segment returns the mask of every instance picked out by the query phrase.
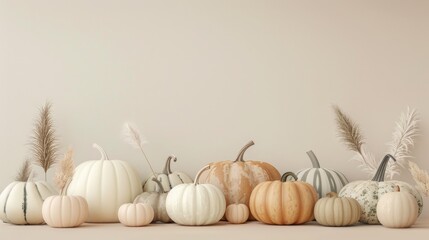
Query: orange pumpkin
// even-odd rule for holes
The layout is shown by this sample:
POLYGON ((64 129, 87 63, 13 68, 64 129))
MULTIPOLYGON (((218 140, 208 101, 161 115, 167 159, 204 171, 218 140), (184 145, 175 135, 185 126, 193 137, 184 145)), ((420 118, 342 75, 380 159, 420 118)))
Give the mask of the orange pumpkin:
POLYGON ((200 181, 202 183, 209 183, 215 185, 223 191, 226 199, 226 205, 235 204, 244 204, 248 206, 250 195, 254 187, 258 184, 265 181, 280 180, 280 174, 277 169, 268 163, 260 161, 244 161, 243 156, 245 152, 250 146, 254 145, 254 141, 251 141, 241 149, 235 161, 230 160, 210 163, 207 171, 201 176, 200 181))
POLYGON ((297 179, 296 175, 290 172, 286 172, 282 177, 281 181, 269 181, 258 184, 254 189, 251 195, 249 205, 252 215, 259 221, 268 224, 286 225, 295 224, 302 224, 314 219, 313 213, 315 204, 318 199, 318 195, 314 187, 306 182, 298 181, 285 181, 291 175, 295 180, 297 179))

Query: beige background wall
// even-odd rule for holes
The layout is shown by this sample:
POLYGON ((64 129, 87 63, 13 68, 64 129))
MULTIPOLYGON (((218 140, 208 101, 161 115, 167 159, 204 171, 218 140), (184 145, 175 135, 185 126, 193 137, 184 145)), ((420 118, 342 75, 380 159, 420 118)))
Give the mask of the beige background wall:
MULTIPOLYGON (((429 169, 429 106, 427 94, 429 87, 429 1, 201 1, 0 1, 0 164, 0 189, 4 188, 13 179, 18 168, 28 153, 28 142, 39 107, 48 99, 53 103, 53 112, 62 151, 72 145, 77 163, 100 157, 90 146, 94 141, 102 145, 111 157, 127 160, 145 177, 150 172, 138 152, 123 142, 120 133, 123 122, 129 120, 137 124, 149 141, 146 150, 155 167, 160 170, 167 155, 174 152, 180 160, 172 169, 180 169, 193 175, 208 162, 235 158, 238 150, 251 138, 257 144, 246 153, 246 158, 269 161, 282 172, 311 166, 304 152, 312 148, 319 157, 323 166, 340 170, 352 181, 369 177, 357 168, 357 164, 348 160, 352 155, 337 139, 331 104, 338 104, 360 124, 372 152, 381 158, 387 149, 386 144, 391 138, 394 123, 407 106, 416 107, 421 113, 423 135, 415 151, 416 160, 424 169, 429 169)), ((408 172, 403 172, 399 178, 411 182, 408 172)), ((429 216, 429 203, 426 198, 425 217, 429 216)))

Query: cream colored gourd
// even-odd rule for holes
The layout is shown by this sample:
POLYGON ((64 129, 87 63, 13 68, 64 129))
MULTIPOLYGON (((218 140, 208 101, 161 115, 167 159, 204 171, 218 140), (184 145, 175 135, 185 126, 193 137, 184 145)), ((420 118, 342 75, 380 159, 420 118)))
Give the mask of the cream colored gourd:
POLYGON ((240 224, 244 223, 248 220, 249 216, 249 208, 244 204, 231 204, 229 205, 228 205, 225 212, 225 216, 226 220, 230 223, 236 224, 240 224))
POLYGON ((393 192, 387 193, 380 197, 377 206, 377 215, 378 219, 383 226, 391 228, 408 228, 414 224, 418 217, 418 205, 416 200, 414 196, 407 192, 401 192, 399 186, 395 186, 395 191, 393 192))
POLYGON ((134 227, 138 227, 147 225, 151 223, 153 219, 154 215, 154 212, 152 208, 149 204, 139 203, 135 204, 129 203, 121 205, 121 206, 118 211, 118 218, 120 222, 126 226, 134 227))
POLYGON ((362 211, 360 222, 368 224, 380 224, 380 223, 377 217, 377 208, 378 200, 385 194, 394 191, 395 186, 398 185, 401 189, 401 191, 408 192, 413 195, 417 202, 419 207, 418 214, 422 213, 423 205, 423 200, 419 192, 411 185, 405 182, 394 180, 388 181, 384 181, 385 172, 389 159, 395 160, 394 157, 388 154, 383 159, 375 175, 372 180, 362 181, 355 181, 348 184, 341 189, 339 193, 339 197, 349 197, 355 199, 360 203, 362 211))
POLYGON ((151 205, 153 209, 154 213, 153 222, 160 221, 166 223, 172 222, 172 221, 167 212, 166 207, 166 200, 168 193, 165 192, 161 184, 157 179, 153 178, 152 180, 156 183, 159 184, 159 188, 160 192, 144 192, 139 195, 135 198, 134 203, 143 203, 151 205))
POLYGON ((76 168, 75 173, 67 191, 67 195, 78 195, 83 197, 87 200, 89 209, 89 214, 87 222, 118 222, 118 210, 121 205, 125 203, 132 203, 136 196, 142 192, 141 181, 140 177, 136 172, 127 162, 119 160, 109 160, 106 154, 102 148, 95 144, 92 146, 99 150, 102 156, 101 160, 97 160, 87 161, 81 164, 76 168))
POLYGON ((259 221, 268 224, 286 225, 295 224, 301 224, 313 220, 313 213, 315 204, 318 198, 317 192, 313 186, 305 182, 300 181, 296 181, 297 176, 290 172, 283 174, 281 181, 267 181, 257 185, 252 192, 249 203, 251 214, 259 221), (287 181, 288 176, 292 176, 295 181, 287 181))
POLYGON ((34 225, 45 223, 42 215, 42 209, 43 201, 50 196, 57 194, 57 193, 50 185, 43 181, 37 182, 32 182, 28 181, 26 182, 14 181, 8 185, 0 195, 0 206, 2 210, 0 212, 0 217, 3 222, 21 225, 34 224, 34 225))
POLYGON ((61 195, 57 196, 50 196, 44 201, 42 210, 43 218, 48 225, 52 227, 61 228, 67 228, 80 226, 83 222, 84 223, 88 216, 88 206, 87 202, 83 197, 79 196, 64 196, 61 195))
POLYGON ((180 184, 173 188, 169 193, 166 200, 166 205, 167 213, 174 222, 183 225, 210 225, 218 222, 224 215, 226 206, 225 201, 225 196, 219 188, 211 184, 197 184, 199 178, 201 174, 207 168, 203 168, 197 175, 194 183, 188 184, 180 184))
POLYGON ((170 155, 167 159, 163 170, 162 173, 157 174, 157 176, 152 175, 148 178, 146 180, 143 186, 143 191, 146 192, 159 192, 160 190, 159 186, 156 182, 152 181, 153 178, 157 178, 160 183, 161 183, 164 190, 163 191, 167 192, 171 190, 173 187, 183 183, 192 183, 193 179, 189 177, 189 176, 182 172, 172 172, 171 169, 171 161, 177 162, 177 158, 173 155, 170 155))
POLYGON ((255 143, 251 141, 241 149, 235 161, 229 161, 231 160, 210 163, 207 171, 202 174, 200 182, 212 184, 216 186, 223 191, 226 199, 226 204, 229 205, 235 203, 240 203, 248 205, 250 196, 253 189, 259 183, 267 181, 280 180, 280 173, 275 167, 268 163, 259 161, 244 160, 244 152, 255 143))
POLYGON ((344 197, 338 197, 337 193, 331 192, 326 195, 326 197, 319 199, 316 203, 314 210, 314 215, 317 222, 322 225, 327 226, 347 226, 355 224, 359 221, 362 211, 359 203, 355 199, 344 197))

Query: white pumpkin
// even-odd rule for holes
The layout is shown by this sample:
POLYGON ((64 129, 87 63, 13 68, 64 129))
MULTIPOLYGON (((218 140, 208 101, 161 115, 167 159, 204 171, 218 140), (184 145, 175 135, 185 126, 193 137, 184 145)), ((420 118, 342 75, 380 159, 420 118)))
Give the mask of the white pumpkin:
MULTIPOLYGON (((162 173, 157 174, 157 178, 160 183, 161 183, 164 190, 166 192, 170 191, 173 187, 183 183, 191 183, 194 181, 189 176, 182 172, 172 172, 171 169, 171 163, 172 159, 176 163, 177 159, 174 155, 170 155, 167 159, 163 170, 162 173)), ((158 184, 151 180, 156 176, 152 175, 144 182, 143 188, 144 192, 159 192, 160 190, 158 184)))
POLYGON ((25 182, 15 181, 8 185, 0 195, 0 206, 2 210, 0 213, 0 217, 3 222, 22 225, 25 224, 44 224, 42 213, 42 209, 43 201, 50 196, 57 194, 57 193, 50 185, 43 181, 41 182, 25 182))
POLYGON ((203 171, 207 170, 208 166, 202 169, 197 175, 194 183, 176 185, 169 193, 166 200, 166 205, 167 213, 174 222, 183 225, 210 225, 218 222, 224 216, 226 205, 225 197, 222 191, 214 185, 210 184, 197 184, 199 177, 203 171))
POLYGON ((248 207, 244 204, 231 204, 229 205, 228 205, 225 212, 225 216, 226 220, 230 223, 236 224, 240 224, 244 223, 248 220, 250 212, 248 207))
POLYGON ((83 197, 79 196, 50 196, 44 201, 42 210, 43 218, 48 225, 52 227, 63 228, 76 227, 84 223, 88 215, 88 206, 87 202, 83 197))
POLYGON ((134 227, 138 227, 147 225, 151 223, 153 219, 154 215, 154 212, 152 208, 149 204, 139 203, 135 204, 129 203, 125 204, 124 204, 119 208, 118 213, 118 217, 120 222, 126 226, 134 227))
POLYGON ((399 186, 395 186, 395 191, 393 192, 387 193, 380 197, 377 206, 377 216, 381 224, 386 227, 393 228, 408 228, 414 224, 418 217, 418 205, 416 200, 413 195, 407 192, 401 192, 399 186))
POLYGON ((161 184, 157 179, 153 178, 152 181, 156 182, 159 186, 160 192, 144 192, 139 195, 135 198, 134 203, 142 203, 149 204, 153 209, 154 213, 153 222, 160 221, 166 223, 172 222, 172 221, 167 212, 166 207, 166 200, 168 193, 165 192, 161 184))
POLYGON ((312 163, 312 168, 308 168, 303 170, 298 171, 297 174, 298 180, 311 184, 316 190, 320 198, 324 197, 327 193, 332 192, 339 192, 342 188, 344 186, 348 183, 347 179, 341 172, 321 167, 318 160, 313 151, 308 151, 307 153, 312 163))
POLYGON ((402 191, 409 192, 416 200, 419 207, 418 214, 422 213, 423 205, 423 201, 419 192, 413 187, 407 183, 400 181, 384 181, 384 177, 387 164, 390 158, 396 160, 390 155, 386 155, 380 165, 375 175, 372 180, 362 181, 355 181, 348 184, 340 191, 339 196, 342 197, 349 197, 357 200, 361 206, 362 212, 360 219, 360 222, 370 224, 380 224, 380 223, 377 217, 377 205, 380 197, 385 194, 394 191, 396 184, 400 187, 402 191))
POLYGON ((83 197, 87 200, 89 209, 89 215, 86 222, 118 222, 118 210, 121 205, 125 203, 132 203, 136 196, 142 192, 141 183, 141 179, 137 173, 127 162, 119 160, 109 160, 106 154, 102 148, 95 144, 93 146, 100 151, 102 156, 101 160, 97 160, 87 161, 81 164, 75 169, 75 173, 67 191, 67 195, 78 195, 83 197))

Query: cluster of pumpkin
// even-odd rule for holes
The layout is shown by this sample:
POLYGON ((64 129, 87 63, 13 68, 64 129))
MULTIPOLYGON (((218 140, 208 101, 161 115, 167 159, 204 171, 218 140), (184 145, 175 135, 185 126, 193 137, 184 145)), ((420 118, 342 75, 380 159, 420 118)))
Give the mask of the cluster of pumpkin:
POLYGON ((109 160, 103 149, 95 144, 102 156, 101 160, 87 161, 78 166, 64 196, 53 196, 57 192, 45 182, 13 182, 0 194, 0 218, 5 222, 16 224, 47 224, 54 227, 75 227, 85 222, 115 222, 119 221, 128 226, 142 226, 158 221, 166 223, 173 222, 183 225, 207 225, 216 223, 224 217, 231 223, 243 223, 250 219, 269 224, 302 224, 315 219, 320 225, 333 226, 346 226, 361 222, 371 224, 382 224, 389 227, 410 227, 422 211, 423 202, 421 196, 416 189, 404 182, 396 181, 384 181, 384 172, 391 155, 384 158, 374 178, 369 181, 358 181, 349 183, 344 175, 336 171, 322 168, 313 152, 308 152, 314 167, 296 173, 286 172, 282 177, 276 168, 265 162, 243 160, 244 152, 255 143, 250 142, 241 149, 236 160, 216 162, 209 164, 200 170, 194 181, 184 173, 171 171, 170 167, 171 161, 177 161, 173 155, 168 158, 163 172, 149 177, 142 188, 139 176, 129 164, 120 160, 109 160))

